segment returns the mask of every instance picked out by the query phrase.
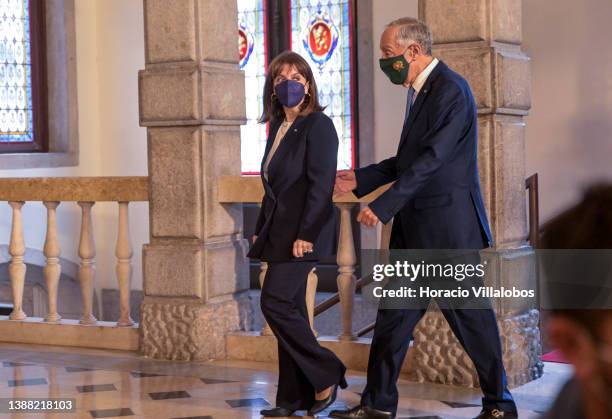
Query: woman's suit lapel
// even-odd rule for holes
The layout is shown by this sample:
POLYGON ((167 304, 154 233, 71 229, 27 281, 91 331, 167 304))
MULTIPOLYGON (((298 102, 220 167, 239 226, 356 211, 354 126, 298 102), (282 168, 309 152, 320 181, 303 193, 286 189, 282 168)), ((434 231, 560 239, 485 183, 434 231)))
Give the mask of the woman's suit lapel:
MULTIPOLYGON (((303 116, 298 116, 291 125, 277 148, 268 165, 268 172, 269 184, 274 184, 274 174, 280 161, 284 160, 282 158, 292 146, 291 145, 295 138, 301 135, 303 123, 307 118, 303 116)), ((273 132, 271 131, 263 161, 264 163, 267 158, 279 128, 280 128, 280 123, 278 123, 274 128, 273 132)), ((262 164, 262 174, 263 172, 263 162, 262 164)))
POLYGON ((273 144, 274 140, 279 129, 282 121, 275 120, 270 123, 270 128, 267 139, 263 157, 261 162, 260 171, 263 180, 263 167, 269 153, 273 144))

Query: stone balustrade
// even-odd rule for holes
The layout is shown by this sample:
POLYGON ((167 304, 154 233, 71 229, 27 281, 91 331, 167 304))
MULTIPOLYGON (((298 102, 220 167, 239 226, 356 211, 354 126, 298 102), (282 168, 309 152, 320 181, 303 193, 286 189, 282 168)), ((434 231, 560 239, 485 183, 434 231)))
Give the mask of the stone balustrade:
MULTIPOLYGON (((357 339, 357 334, 353 329, 353 305, 357 284, 357 280, 354 274, 357 261, 351 219, 351 211, 356 205, 371 202, 390 186, 386 185, 368 195, 359 199, 350 193, 334 198, 334 203, 340 212, 340 228, 336 260, 338 267, 337 283, 338 291, 337 297, 341 306, 342 333, 337 337, 341 340, 353 340, 357 339)), ((263 187, 259 176, 223 176, 219 178, 218 191, 218 201, 223 204, 238 203, 251 203, 260 204, 264 193, 263 187)), ((311 324, 315 333, 313 320, 315 315, 315 298, 317 282, 316 270, 314 268, 308 278, 306 298, 307 307, 311 324)), ((382 226, 381 241, 381 247, 385 246, 390 236, 391 223, 382 226)), ((260 285, 263 285, 267 264, 262 261, 259 279, 260 285)), ((268 326, 264 325, 261 335, 272 335, 268 326)), ((327 309, 334 304, 331 300, 329 304, 323 303, 327 309)))
MULTIPOLYGON (((360 330, 354 331, 352 318, 355 293, 362 285, 363 279, 356 280, 355 274, 356 254, 351 225, 352 209, 357 205, 371 202, 388 188, 387 184, 359 200, 349 193, 339 197, 334 202, 340 213, 340 233, 337 252, 338 275, 337 279, 338 293, 314 307, 316 276, 313 271, 308 279, 307 305, 311 322, 314 316, 340 302, 342 331, 336 339, 324 338, 320 340, 322 344, 336 352, 350 369, 365 370, 370 341, 361 337, 372 331, 374 324, 368 325, 360 330)), ((404 362, 403 371, 413 380, 465 386, 477 386, 477 376, 472 363, 450 330, 442 315, 433 304, 415 330, 413 343, 404 362), (429 356, 433 351, 437 353, 435 357, 429 356)), ((539 359, 540 349, 537 310, 530 306, 509 313, 499 300, 493 300, 501 336, 504 358, 510 385, 517 386, 542 375, 542 364, 539 359)), ((232 349, 229 355, 231 359, 262 361, 271 361, 275 355, 273 351, 276 346, 271 340, 269 328, 264 327, 259 337, 249 333, 236 333, 228 337, 228 347, 232 349), (250 348, 259 345, 255 351, 250 348)), ((219 178, 217 200, 222 204, 247 203, 260 203, 264 192, 260 178, 256 176, 228 176, 219 178)), ((533 175, 523 184, 529 191, 530 243, 538 235, 537 198, 537 176, 533 175)), ((493 281, 500 270, 518 269, 514 261, 521 261, 523 255, 509 257, 497 262, 491 255, 498 251, 495 247, 483 250, 482 256, 491 262, 487 280, 493 281)), ((381 228, 380 249, 388 249, 391 230, 391 222, 381 228)), ((266 266, 262 264, 260 283, 264 280, 266 266)), ((523 253, 530 253, 531 246, 523 245, 523 253)))
MULTIPOLYGON (((57 211, 60 204, 76 203, 80 207, 81 223, 78 251, 79 265, 79 282, 82 293, 82 315, 77 324, 86 325, 129 327, 136 326, 130 316, 129 296, 132 273, 132 249, 129 230, 129 202, 148 201, 148 177, 84 177, 60 178, 16 178, 0 179, 0 201, 7 201, 12 210, 11 232, 9 246, 10 261, 9 271, 13 300, 13 309, 7 320, 22 321, 30 325, 34 323, 74 325, 73 321, 62 319, 58 312, 58 287, 61 273, 60 258, 61 251, 58 239, 57 211), (94 316, 93 312, 96 254, 95 235, 93 225, 93 208, 97 202, 117 202, 118 211, 117 236, 115 249, 116 263, 116 274, 120 304, 117 322, 99 322, 94 316), (43 251, 46 261, 43 271, 47 290, 47 313, 43 319, 29 319, 23 309, 23 295, 26 275, 24 229, 37 224, 42 220, 23 220, 22 209, 27 202, 43 202, 47 210, 45 239, 43 251)), ((81 342, 68 340, 64 343, 60 341, 56 344, 75 344, 81 346, 91 346, 104 347, 93 342, 81 342)), ((118 343, 117 347, 135 349, 137 342, 132 335, 127 343, 118 343)), ((96 336, 92 334, 91 337, 95 342, 96 336)), ((101 338, 103 333, 96 337, 101 338)))

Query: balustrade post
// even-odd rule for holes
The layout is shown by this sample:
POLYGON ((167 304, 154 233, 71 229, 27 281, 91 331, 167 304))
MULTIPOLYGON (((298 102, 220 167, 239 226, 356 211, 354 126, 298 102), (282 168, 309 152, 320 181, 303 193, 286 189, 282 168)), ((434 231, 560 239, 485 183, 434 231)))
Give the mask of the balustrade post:
POLYGON ((356 261, 355 249, 351 221, 351 209, 356 204, 350 203, 340 203, 336 204, 340 211, 340 230, 337 254, 338 273, 337 280, 337 284, 341 307, 342 328, 342 332, 338 339, 345 340, 354 340, 356 337, 352 330, 353 320, 353 307, 356 288, 356 279, 354 274, 356 261))
POLYGON ((381 230, 380 249, 383 250, 389 250, 390 241, 392 228, 392 220, 390 220, 387 224, 383 224, 381 230))
POLYGON ((133 252, 130 239, 129 224, 129 202, 118 202, 118 232, 115 253, 117 259, 116 270, 119 291, 120 311, 120 316, 117 325, 123 327, 132 326, 134 323, 130 316, 130 296, 132 273, 132 260, 133 252))
POLYGON ((95 273, 95 244, 92 217, 92 208, 95 202, 77 202, 82 210, 82 217, 79 248, 79 256, 81 260, 79 271, 79 276, 83 299, 83 314, 80 320, 80 324, 95 324, 97 321, 93 314, 93 296, 95 273))
POLYGON ((59 262, 60 250, 59 242, 57 236, 56 209, 60 203, 55 201, 46 201, 42 203, 47 209, 47 226, 46 235, 43 252, 46 258, 46 264, 43 271, 47 287, 48 297, 48 310, 44 321, 51 322, 58 322, 61 318, 57 311, 57 305, 58 287, 61 274, 61 266, 59 262))
MULTIPOLYGON (((260 289, 263 289, 263 286, 267 270, 268 267, 267 262, 261 262, 260 265, 259 281, 260 285, 260 289)), ((260 332, 262 336, 270 336, 274 335, 270 327, 264 317, 264 325, 261 330, 261 332, 260 332)))
POLYGON ((318 277, 316 273, 316 267, 309 272, 307 279, 306 298, 306 303, 308 316, 310 325, 314 335, 317 336, 317 332, 314 326, 314 309, 315 305, 316 293, 318 282, 318 277))
POLYGON ((23 261, 25 252, 25 244, 23 234, 23 230, 21 209, 25 202, 21 201, 13 201, 8 203, 12 209, 12 224, 9 248, 9 253, 11 256, 11 261, 8 267, 12 290, 13 298, 13 309, 9 317, 12 320, 23 320, 27 317, 22 308, 24 287, 26 271, 26 266, 23 261))

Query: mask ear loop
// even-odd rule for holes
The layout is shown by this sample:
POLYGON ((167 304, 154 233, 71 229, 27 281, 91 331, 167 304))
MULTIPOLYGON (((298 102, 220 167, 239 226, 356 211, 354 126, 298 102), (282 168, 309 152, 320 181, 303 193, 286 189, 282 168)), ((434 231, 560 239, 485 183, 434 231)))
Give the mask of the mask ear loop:
MULTIPOLYGON (((408 45, 402 53, 402 56, 406 59, 405 53, 406 55, 406 53, 410 48, 413 44, 409 44, 411 45, 408 45)), ((413 62, 406 60, 410 65, 413 62)))
POLYGON ((310 96, 310 91, 306 91, 308 92, 305 92, 304 99, 301 105, 300 106, 300 112, 304 110, 308 105, 310 103, 311 95, 310 96))

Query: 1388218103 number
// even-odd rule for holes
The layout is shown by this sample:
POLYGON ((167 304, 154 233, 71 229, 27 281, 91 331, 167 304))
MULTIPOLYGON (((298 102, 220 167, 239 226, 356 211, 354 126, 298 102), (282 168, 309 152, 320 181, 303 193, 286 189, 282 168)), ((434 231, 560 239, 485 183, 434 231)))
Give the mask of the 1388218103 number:
POLYGON ((74 412, 76 406, 75 399, 63 398, 0 398, 0 413, 27 412, 74 412))

